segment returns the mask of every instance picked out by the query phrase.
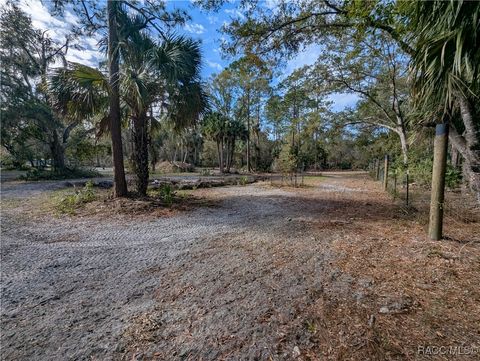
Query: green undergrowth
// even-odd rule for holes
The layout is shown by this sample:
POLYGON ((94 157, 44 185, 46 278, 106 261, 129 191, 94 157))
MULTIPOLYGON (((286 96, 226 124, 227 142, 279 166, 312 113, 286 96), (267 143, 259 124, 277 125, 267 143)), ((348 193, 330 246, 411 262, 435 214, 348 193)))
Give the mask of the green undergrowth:
POLYGON ((61 195, 56 197, 55 207, 58 212, 64 214, 74 214, 77 209, 97 199, 97 196, 93 187, 93 183, 89 180, 84 187, 74 191, 74 193, 69 193, 65 195, 61 195))
POLYGON ((25 180, 31 181, 52 180, 59 180, 81 178, 87 178, 102 177, 102 174, 94 170, 88 169, 74 168, 72 169, 65 169, 60 171, 41 169, 33 169, 29 170, 26 174, 21 176, 20 179, 25 180))

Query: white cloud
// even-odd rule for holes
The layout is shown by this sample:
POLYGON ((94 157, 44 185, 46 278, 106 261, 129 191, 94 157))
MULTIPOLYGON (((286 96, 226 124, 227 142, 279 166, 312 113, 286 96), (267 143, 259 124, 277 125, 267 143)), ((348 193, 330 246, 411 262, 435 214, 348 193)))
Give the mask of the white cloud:
POLYGON ((332 110, 337 112, 342 110, 346 108, 347 107, 354 107, 356 104, 360 99, 360 98, 357 94, 353 93, 332 93, 334 94, 330 94, 327 98, 328 100, 333 102, 332 109, 332 110))
POLYGON ((212 68, 218 71, 221 71, 223 68, 220 64, 209 60, 206 60, 207 65, 212 68))
POLYGON ((316 44, 312 44, 314 45, 307 46, 304 50, 300 52, 292 59, 288 61, 286 68, 286 75, 290 75, 293 71, 306 65, 311 65, 315 63, 319 56, 321 52, 321 47, 316 44))
POLYGON ((280 0, 266 0, 265 2, 265 6, 270 9, 273 10, 274 10, 279 6, 280 0))
POLYGON ((195 24, 186 24, 185 26, 185 30, 191 33, 197 34, 201 34, 205 32, 205 27, 204 29, 203 25, 194 23, 195 24))
MULTIPOLYGON (((65 42, 65 37, 69 34, 71 27, 79 24, 79 18, 68 9, 65 10, 63 19, 61 20, 54 17, 50 14, 46 6, 39 0, 19 0, 18 5, 25 13, 31 17, 33 27, 41 30, 45 30, 52 39, 61 43, 65 42)), ((70 46, 66 58, 67 60, 80 63, 91 66, 98 66, 98 59, 102 57, 101 53, 98 50, 98 39, 94 37, 84 37, 77 40, 77 44, 81 46, 85 50, 79 50, 70 46)), ((61 62, 57 62, 54 66, 61 66, 61 62)), ((1 0, 0 4, 3 5, 5 1, 1 0)))
POLYGON ((225 9, 225 13, 235 17, 237 17, 241 19, 245 19, 245 15, 237 9, 225 9))
POLYGON ((90 50, 87 50, 69 49, 66 58, 68 61, 80 63, 88 66, 95 67, 98 65, 98 52, 90 50))
POLYGON ((219 18, 216 16, 212 15, 208 15, 207 18, 208 22, 212 25, 218 22, 219 18))

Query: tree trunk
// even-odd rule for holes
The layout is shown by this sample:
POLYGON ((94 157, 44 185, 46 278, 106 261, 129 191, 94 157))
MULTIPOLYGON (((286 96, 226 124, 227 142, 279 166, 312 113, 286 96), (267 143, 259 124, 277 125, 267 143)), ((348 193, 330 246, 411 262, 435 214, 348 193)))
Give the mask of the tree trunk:
POLYGON ((225 172, 228 173, 230 172, 230 153, 231 139, 228 137, 227 136, 225 147, 225 172))
POLYGON ((388 180, 389 162, 389 156, 387 155, 385 155, 384 162, 384 172, 383 187, 386 192, 388 188, 388 180))
POLYGON ((460 155, 458 151, 452 143, 451 148, 451 163, 452 167, 457 168, 459 167, 459 155, 460 155))
POLYGON ((221 166, 220 169, 221 173, 224 173, 224 164, 225 166, 224 157, 224 139, 222 136, 220 143, 220 162, 221 166))
POLYGON ((406 132, 404 128, 404 127, 399 126, 398 130, 397 132, 400 138, 402 153, 403 158, 403 162, 405 166, 408 165, 408 145, 406 132))
POLYGON ((455 149, 459 152, 463 159, 462 167, 462 171, 464 179, 471 191, 473 191, 478 202, 480 203, 480 158, 478 153, 472 152, 468 146, 465 138, 458 133, 454 126, 451 126, 450 129, 449 139, 455 149))
POLYGON ((58 134, 56 130, 53 130, 52 139, 50 146, 53 164, 52 164, 55 171, 63 171, 65 168, 65 151, 61 143, 60 142, 58 134))
POLYGON ((218 155, 219 169, 220 173, 222 173, 222 175, 224 171, 223 168, 223 152, 221 144, 221 140, 218 139, 217 142, 217 151, 218 155))
POLYGON ((146 115, 143 114, 138 117, 132 119, 133 125, 134 153, 134 166, 136 177, 136 189, 139 194, 145 196, 147 191, 149 175, 148 160, 148 140, 146 124, 146 115))
POLYGON ((234 136, 231 142, 230 156, 229 163, 229 173, 231 168, 231 167, 233 163, 234 153, 235 149, 236 139, 234 136))
POLYGON ((119 90, 119 60, 118 45, 117 22, 117 7, 118 5, 116 1, 107 1, 108 23, 108 52, 109 80, 111 92, 109 97, 110 107, 109 113, 111 140, 112 140, 112 149, 114 172, 114 186, 115 196, 120 197, 127 195, 127 187, 124 168, 121 129, 120 101, 119 90))
POLYGON ((470 103, 465 97, 459 96, 459 102, 460 111, 464 127, 465 127, 465 134, 463 138, 464 141, 460 141, 460 136, 456 133, 457 143, 462 149, 456 148, 462 155, 464 159, 462 170, 463 170, 463 174, 468 186, 475 195, 478 202, 480 203, 480 150, 479 143, 480 130, 473 120, 473 116, 470 103))
POLYGON ((149 143, 150 153, 150 161, 152 172, 154 173, 156 168, 156 164, 158 160, 156 151, 152 141, 150 137, 149 143))
POLYGON ((246 158, 247 168, 247 172, 251 172, 250 155, 250 93, 248 90, 247 95, 247 141, 246 158))

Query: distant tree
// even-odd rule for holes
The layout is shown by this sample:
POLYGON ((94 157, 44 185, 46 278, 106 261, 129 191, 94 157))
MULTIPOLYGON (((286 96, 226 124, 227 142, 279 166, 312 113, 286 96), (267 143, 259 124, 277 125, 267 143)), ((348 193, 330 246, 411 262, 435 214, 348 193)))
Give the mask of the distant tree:
POLYGON ((230 118, 227 122, 225 132, 225 158, 224 156, 225 164, 225 172, 229 173, 233 164, 236 144, 237 140, 246 140, 248 135, 247 130, 244 123, 240 120, 236 118, 232 119, 230 118))
POLYGON ((202 126, 203 132, 207 137, 216 142, 218 162, 220 173, 224 173, 224 145, 226 134, 227 129, 227 125, 229 121, 228 117, 218 112, 213 112, 206 115, 205 116, 202 121, 202 126))
POLYGON ((383 128, 396 134, 401 145, 401 149, 404 165, 408 164, 408 151, 409 147, 408 136, 411 129, 411 118, 410 85, 407 80, 408 74, 408 58, 396 44, 381 34, 357 39, 349 31, 335 39, 326 49, 312 68, 312 77, 316 77, 317 81, 326 83, 325 91, 344 93, 355 93, 360 99, 356 111, 351 113, 350 117, 344 117, 346 125, 359 124, 383 128))
POLYGON ((243 120, 247 128, 246 153, 247 170, 252 171, 251 141, 253 139, 256 143, 256 149, 258 149, 259 135, 261 124, 261 118, 262 114, 261 109, 270 91, 269 84, 272 76, 272 72, 268 63, 259 57, 253 54, 247 53, 246 55, 230 64, 228 68, 232 78, 237 87, 237 100, 235 106, 235 116, 243 120))
POLYGON ((0 18, 0 60, 2 64, 1 77, 2 88, 0 92, 2 117, 2 144, 13 156, 18 158, 20 163, 24 156, 31 161, 41 152, 41 143, 48 147, 55 170, 61 171, 66 167, 65 160, 65 151, 69 141, 71 131, 82 124, 79 120, 73 120, 61 116, 50 108, 50 100, 46 88, 47 76, 53 64, 58 61, 65 61, 65 56, 73 38, 68 35, 63 43, 51 39, 46 32, 34 28, 30 18, 14 4, 9 3, 2 8, 0 18), (31 150, 32 145, 37 148, 31 150), (35 142, 30 141, 35 138, 35 142))

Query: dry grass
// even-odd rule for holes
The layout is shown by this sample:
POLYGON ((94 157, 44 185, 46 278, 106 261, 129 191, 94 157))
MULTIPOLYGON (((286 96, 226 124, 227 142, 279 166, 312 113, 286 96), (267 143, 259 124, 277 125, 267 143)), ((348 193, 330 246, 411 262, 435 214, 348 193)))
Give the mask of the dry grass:
MULTIPOLYGON (((480 279, 480 219, 478 211, 467 198, 458 193, 450 193, 447 198, 445 225, 446 239, 440 242, 429 241, 425 235, 428 208, 420 207, 415 211, 393 205, 391 199, 372 183, 361 185, 358 180, 351 180, 347 186, 355 188, 360 186, 376 193, 374 199, 385 207, 375 210, 370 209, 368 199, 372 199, 372 194, 351 192, 349 196, 356 209, 338 209, 333 213, 340 219, 354 218, 360 214, 368 214, 360 222, 356 220, 342 227, 346 232, 331 243, 332 251, 338 255, 333 265, 356 280, 372 279, 372 286, 365 289, 352 287, 350 295, 323 296, 309 311, 310 317, 314 321, 316 346, 307 352, 307 359, 316 360, 330 359, 347 360, 373 359, 377 360, 404 359, 408 360, 429 359, 445 360, 451 359, 452 355, 425 355, 417 353, 419 346, 460 346, 475 347, 480 345, 480 289, 477 284, 480 279), (409 305, 403 309, 382 313, 382 307, 394 305, 409 299, 409 305)), ((324 222, 318 231, 334 230, 336 223, 324 222)), ((458 355, 456 359, 475 359, 478 354, 458 355)))
MULTIPOLYGON (((322 290, 311 290, 312 303, 293 298, 290 306, 297 311, 294 319, 283 324, 276 308, 256 321, 268 325, 271 334, 279 335, 271 346, 271 359, 287 360, 293 358, 296 351, 300 352, 298 360, 456 360, 478 360, 478 354, 462 355, 428 355, 418 353, 418 348, 427 346, 478 347, 480 343, 480 289, 477 284, 480 277, 480 213, 459 193, 448 193, 445 223, 446 239, 438 242, 429 241, 425 235, 428 208, 421 206, 406 208, 381 190, 381 185, 361 176, 345 174, 338 178, 327 173, 324 177, 310 177, 303 188, 281 187, 294 195, 282 200, 285 209, 301 208, 305 217, 292 219, 292 226, 284 235, 288 240, 299 230, 294 224, 309 231, 312 239, 311 252, 324 252, 334 255, 326 271, 331 276, 322 281, 322 290)), ((298 262, 305 254, 305 244, 297 241, 279 246, 269 243, 246 243, 241 246, 234 240, 221 239, 210 248, 195 253, 195 259, 199 264, 221 252, 225 258, 241 249, 246 261, 258 265, 257 277, 265 287, 275 289, 281 284, 271 284, 262 275, 283 270, 301 277, 311 277, 302 273, 302 264, 298 262), (262 268, 263 256, 271 260, 267 269, 262 268)), ((141 354, 161 339, 181 347, 182 336, 170 340, 166 335, 167 326, 157 321, 161 311, 140 315, 128 330, 128 339, 133 340, 131 346, 141 354)), ((159 290, 160 305, 175 304, 178 298, 186 297, 180 287, 170 300, 164 290, 159 290)), ((217 348, 219 361, 231 359, 233 350, 228 351, 230 340, 224 340, 217 348)), ((189 315, 202 326, 202 316, 189 315)), ((268 189, 276 187, 267 182, 260 186, 268 189)), ((186 289, 187 294, 194 295, 200 290, 186 289)), ((251 327, 245 322, 238 327, 251 327)), ((181 277, 181 272, 171 277, 181 277)))
MULTIPOLYGON (((175 263, 159 264, 145 269, 142 274, 160 279, 162 284, 154 292, 157 304, 153 309, 132 319, 124 335, 125 360, 142 356, 137 359, 197 359, 203 351, 213 360, 237 359, 238 350, 251 350, 256 341, 249 331, 255 329, 271 349, 271 359, 291 360, 293 346, 298 344, 299 360, 478 360, 480 340, 480 209, 461 193, 448 192, 446 202, 445 239, 438 242, 428 240, 425 232, 428 221, 428 203, 419 201, 408 209, 381 190, 382 186, 359 174, 343 172, 341 176, 326 173, 321 177, 308 177, 303 188, 287 188, 257 201, 257 205, 277 202, 276 224, 283 232, 278 238, 269 235, 273 230, 251 227, 263 225, 261 208, 248 209, 250 198, 244 197, 244 213, 257 211, 257 217, 249 220, 244 234, 223 233, 217 238, 189 246, 188 257, 175 263), (417 352, 420 346, 477 347, 477 353, 469 355, 424 355, 417 352), (227 338, 230 326, 238 331, 235 338, 227 338), (317 262, 313 256, 330 255, 317 262), (321 269, 316 275, 307 272, 321 269)), ((108 191, 100 191, 98 199, 79 210, 77 216, 104 219, 115 217, 144 219, 170 216, 199 207, 214 207, 229 198, 221 189, 199 189, 178 194, 171 208, 157 198, 113 199, 108 191)), ((38 215, 38 210, 14 202, 10 205, 38 215)), ((39 209, 43 212, 51 208, 46 201, 39 209)), ((254 187, 274 188, 267 182, 254 187)))

